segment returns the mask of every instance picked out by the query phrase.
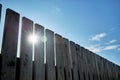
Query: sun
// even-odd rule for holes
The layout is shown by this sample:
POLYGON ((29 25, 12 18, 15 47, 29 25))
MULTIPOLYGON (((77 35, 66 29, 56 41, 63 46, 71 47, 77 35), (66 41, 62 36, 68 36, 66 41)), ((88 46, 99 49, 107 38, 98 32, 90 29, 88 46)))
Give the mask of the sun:
POLYGON ((28 37, 29 44, 30 43, 34 44, 37 43, 38 38, 37 35, 33 34, 30 34, 28 37))

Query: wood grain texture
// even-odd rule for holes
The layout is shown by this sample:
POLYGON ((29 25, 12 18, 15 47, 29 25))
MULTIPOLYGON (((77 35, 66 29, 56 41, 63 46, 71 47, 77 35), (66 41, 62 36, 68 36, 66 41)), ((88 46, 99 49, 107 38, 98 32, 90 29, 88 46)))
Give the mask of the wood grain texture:
POLYGON ((56 60, 57 74, 57 80, 64 80, 65 79, 64 76, 64 64, 63 60, 64 62, 63 49, 63 44, 62 37, 60 35, 56 34, 55 33, 55 38, 56 52, 56 60))
POLYGON ((55 80, 56 79, 55 70, 55 66, 54 53, 54 32, 48 29, 46 29, 45 33, 46 31, 46 39, 47 37, 46 46, 46 68, 47 74, 46 72, 47 76, 46 75, 47 79, 48 80, 55 80))
POLYGON ((66 75, 65 73, 66 77, 66 80, 72 80, 71 67, 70 54, 69 46, 69 42, 68 39, 64 38, 63 39, 63 52, 64 56, 65 60, 64 58, 65 62, 64 60, 65 65, 65 69, 66 75))
POLYGON ((78 80, 79 79, 78 76, 78 67, 76 54, 76 46, 74 42, 70 41, 70 49, 72 61, 72 66, 73 72, 74 80, 78 80))
POLYGON ((23 17, 22 20, 22 27, 21 38, 21 42, 20 57, 20 69, 21 67, 20 72, 20 80, 32 80, 32 58, 33 52, 32 54, 33 50, 33 44, 28 41, 29 36, 32 34, 33 34, 33 21, 32 21, 25 17, 23 17))
POLYGON ((10 9, 7 9, 6 12, 5 20, 4 29, 3 37, 2 48, 1 52, 2 54, 1 53, 2 57, 2 67, 1 80, 15 80, 16 70, 16 63, 17 47, 18 37, 19 21, 19 17, 20 15, 16 12, 10 9))
POLYGON ((34 67, 35 65, 34 69, 35 67, 34 72, 35 70, 34 75, 34 80, 45 80, 45 70, 44 57, 44 27, 40 26, 42 25, 36 24, 35 25, 35 34, 37 37, 37 41, 34 48, 35 48, 34 51, 35 49, 34 54, 34 67))

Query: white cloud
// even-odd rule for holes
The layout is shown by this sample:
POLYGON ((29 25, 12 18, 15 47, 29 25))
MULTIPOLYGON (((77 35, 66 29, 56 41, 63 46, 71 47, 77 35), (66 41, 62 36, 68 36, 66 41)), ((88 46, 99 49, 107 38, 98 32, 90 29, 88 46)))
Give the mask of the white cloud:
POLYGON ((86 48, 95 53, 98 53, 102 51, 102 50, 99 45, 91 45, 86 48))
POLYGON ((98 34, 94 35, 96 36, 91 37, 91 39, 89 40, 98 41, 99 41, 106 36, 106 33, 102 33, 98 34))
POLYGON ((107 46, 102 49, 104 50, 112 50, 118 48, 118 45, 109 45, 111 46, 107 46))
POLYGON ((112 40, 105 44, 111 44, 116 42, 117 40, 116 39, 112 39, 112 40))

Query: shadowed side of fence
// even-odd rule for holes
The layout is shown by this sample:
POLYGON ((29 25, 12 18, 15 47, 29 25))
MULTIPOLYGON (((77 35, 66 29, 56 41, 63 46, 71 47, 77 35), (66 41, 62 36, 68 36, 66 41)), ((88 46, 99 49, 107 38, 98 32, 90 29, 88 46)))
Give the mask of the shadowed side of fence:
POLYGON ((4 28, 3 39, 1 52, 2 58, 2 66, 1 71, 2 69, 1 74, 1 80, 15 80, 16 70, 16 63, 17 47, 18 36, 19 22, 19 14, 10 9, 7 9, 6 12, 5 21, 4 28))
POLYGON ((20 80, 32 80, 32 59, 33 45, 34 44, 30 43, 29 44, 28 37, 33 34, 33 22, 27 18, 23 17, 22 20, 22 26, 21 41, 20 56, 20 69, 21 67, 20 72, 20 80))
POLYGON ((34 56, 34 61, 35 65, 34 63, 35 67, 34 66, 35 70, 34 69, 35 72, 34 73, 35 77, 34 75, 34 80, 45 80, 45 70, 44 57, 44 42, 45 44, 44 39, 44 27, 40 26, 42 25, 36 24, 35 25, 35 34, 38 36, 37 40, 38 38, 37 43, 36 45, 35 43, 34 56))
MULTIPOLYGON (((1 78, 1 59, 2 61, 1 52, 0 54, 0 80, 1 78)), ((2 5, 0 3, 0 25, 1 25, 1 17, 2 5)), ((0 26, 0 27, 1 27, 1 26, 0 26)))

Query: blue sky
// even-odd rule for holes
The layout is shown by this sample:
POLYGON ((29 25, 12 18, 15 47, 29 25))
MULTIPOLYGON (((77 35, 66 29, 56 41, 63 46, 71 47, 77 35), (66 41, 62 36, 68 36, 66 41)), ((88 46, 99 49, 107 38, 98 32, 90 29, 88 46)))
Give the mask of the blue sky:
POLYGON ((35 22, 36 23, 38 23, 42 25, 46 28, 53 30, 54 32, 59 34, 75 42, 96 53, 119 65, 120 65, 120 35, 119 37, 120 29, 120 0, 88 0, 90 1, 84 0, 0 0, 0 4, 1 2, 3 6, 2 16, 2 20, 0 28, 0 44, 1 44, 3 28, 4 16, 5 10, 6 8, 10 8, 16 11, 22 15, 20 16, 25 16, 29 18, 35 22))

